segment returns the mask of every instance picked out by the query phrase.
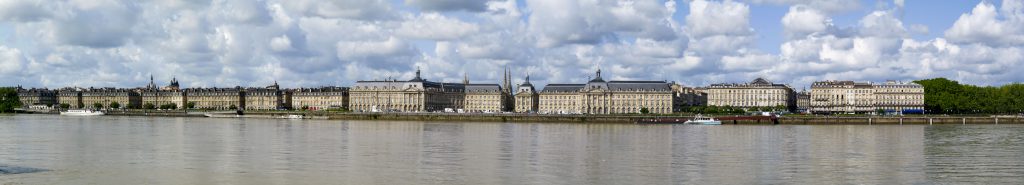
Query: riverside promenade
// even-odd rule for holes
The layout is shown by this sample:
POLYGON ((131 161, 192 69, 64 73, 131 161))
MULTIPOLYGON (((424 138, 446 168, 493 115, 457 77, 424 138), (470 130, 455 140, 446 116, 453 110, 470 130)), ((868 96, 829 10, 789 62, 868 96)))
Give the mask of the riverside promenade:
MULTIPOLYGON (((301 115, 303 119, 342 120, 373 120, 396 121, 435 121, 458 122, 535 122, 558 123, 599 123, 622 124, 634 124, 645 120, 660 119, 684 120, 691 119, 693 115, 655 115, 621 114, 614 115, 558 114, 510 114, 444 113, 354 113, 332 112, 282 111, 250 111, 240 115, 230 112, 174 111, 107 111, 108 116, 143 116, 166 117, 206 117, 211 114, 218 117, 245 118, 265 118, 269 119, 282 118, 292 115, 301 115)), ((1024 117, 1018 116, 979 116, 939 115, 889 116, 860 116, 856 115, 830 116, 815 116, 811 115, 783 116, 773 120, 761 119, 746 119, 741 115, 711 115, 722 120, 723 124, 754 125, 788 124, 793 125, 833 124, 846 125, 894 125, 909 124, 924 125, 947 124, 1024 124, 1024 117)), ((58 114, 54 110, 43 114, 58 114)))

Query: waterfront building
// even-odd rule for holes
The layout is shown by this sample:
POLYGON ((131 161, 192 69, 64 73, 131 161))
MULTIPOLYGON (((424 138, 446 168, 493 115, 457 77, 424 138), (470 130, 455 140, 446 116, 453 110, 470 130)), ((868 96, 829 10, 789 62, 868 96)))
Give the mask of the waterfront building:
POLYGON ((507 109, 508 99, 506 92, 499 84, 467 84, 465 88, 466 95, 465 96, 465 104, 464 109, 468 112, 483 112, 496 113, 501 112, 507 109))
POLYGON ((70 109, 84 108, 82 101, 81 90, 83 89, 79 88, 74 88, 68 87, 57 90, 57 105, 67 105, 70 109))
POLYGON ((923 110, 924 104, 924 95, 923 86, 913 83, 902 83, 891 81, 881 84, 875 84, 868 82, 838 81, 820 81, 812 83, 811 98, 811 111, 814 113, 872 113, 880 111, 891 112, 918 111, 923 110))
POLYGON ((534 113, 538 111, 539 101, 539 94, 530 82, 529 79, 529 75, 527 75, 524 82, 520 84, 514 96, 514 112, 521 113, 534 113))
POLYGON ((891 80, 884 83, 874 85, 875 101, 875 108, 889 113, 896 112, 901 112, 923 113, 925 104, 924 101, 924 87, 919 84, 911 82, 905 82, 891 81, 891 80))
POLYGON ((609 114, 640 113, 643 108, 652 113, 671 113, 674 108, 674 93, 671 88, 671 84, 664 81, 606 81, 601 78, 601 70, 597 70, 595 78, 584 84, 550 84, 541 91, 539 97, 539 112, 551 114, 609 114))
POLYGON ((187 96, 188 101, 194 103, 196 109, 219 110, 239 110, 245 108, 245 102, 241 87, 236 87, 232 88, 188 88, 183 90, 187 96))
POLYGON ((57 95, 56 91, 51 90, 44 88, 37 88, 25 89, 19 86, 15 88, 24 109, 35 106, 42 106, 51 107, 57 103, 57 95))
POLYGON ((464 109, 468 112, 487 112, 494 113, 515 111, 513 110, 514 104, 513 92, 511 90, 510 72, 507 68, 503 75, 503 85, 493 84, 470 84, 468 78, 464 79, 463 83, 465 86, 465 101, 464 109))
POLYGON ((797 93, 796 96, 796 106, 797 104, 796 112, 799 113, 810 113, 811 107, 811 93, 807 91, 805 89, 802 91, 797 93))
POLYGON ((400 81, 392 79, 380 81, 357 81, 354 86, 350 89, 350 107, 353 111, 362 112, 430 112, 462 109, 464 105, 465 91, 465 85, 457 83, 432 82, 425 79, 421 78, 419 69, 417 69, 415 78, 407 81, 400 81))
POLYGON ((127 107, 130 108, 146 108, 147 105, 151 105, 155 108, 168 105, 173 105, 174 108, 179 109, 187 109, 188 98, 185 93, 185 92, 180 89, 180 86, 176 78, 172 78, 172 79, 168 86, 158 88, 151 75, 151 81, 147 86, 139 90, 142 101, 140 107, 127 107))
MULTIPOLYGON (((349 101, 349 87, 343 87, 327 86, 329 87, 307 88, 303 88, 295 89, 290 91, 291 103, 291 107, 295 109, 305 109, 314 111, 318 110, 335 109, 348 109, 349 101)), ((287 98, 289 95, 285 94, 287 98)))
POLYGON ((241 107, 244 110, 275 110, 288 108, 284 104, 284 97, 279 85, 275 81, 273 85, 260 88, 245 88, 241 95, 244 103, 241 107))
POLYGON ((111 108, 116 105, 118 109, 137 107, 141 106, 142 99, 141 98, 140 93, 135 90, 131 89, 116 88, 110 87, 103 88, 94 88, 84 89, 81 93, 81 102, 84 108, 93 109, 98 109, 111 108))
POLYGON ((685 107, 698 106, 703 106, 707 104, 707 94, 694 88, 684 86, 673 82, 671 84, 671 88, 674 94, 674 112, 682 111, 685 107))
POLYGON ((758 78, 750 82, 739 84, 735 83, 725 84, 714 84, 707 87, 707 101, 709 106, 727 106, 743 108, 776 108, 781 107, 787 110, 790 110, 796 107, 795 93, 788 85, 780 84, 775 84, 762 78, 758 78))

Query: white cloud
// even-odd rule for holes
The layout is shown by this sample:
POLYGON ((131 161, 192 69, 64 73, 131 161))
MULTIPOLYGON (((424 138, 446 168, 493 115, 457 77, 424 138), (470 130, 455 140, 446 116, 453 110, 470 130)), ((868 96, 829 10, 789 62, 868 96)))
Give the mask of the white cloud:
MULTIPOLYGON (((854 0, 748 0, 755 3, 766 3, 784 5, 798 5, 803 4, 815 9, 824 11, 830 14, 845 12, 861 9, 860 1, 854 0)), ((900 2, 899 0, 896 2, 900 2)))
POLYGON ((421 15, 409 20, 402 22, 400 27, 396 30, 395 34, 404 37, 418 39, 443 40, 449 40, 461 38, 475 33, 479 31, 479 27, 474 24, 461 21, 457 19, 450 18, 436 13, 425 13, 421 15))
POLYGON ((686 16, 687 33, 696 38, 701 38, 718 35, 752 35, 753 29, 749 27, 749 7, 744 4, 732 1, 716 2, 711 2, 703 0, 695 0, 690 5, 690 14, 686 16))
POLYGON ((970 13, 966 13, 960 16, 950 29, 945 32, 945 37, 951 41, 958 43, 977 43, 1007 45, 1024 44, 1024 21, 1014 17, 1019 17, 1020 14, 1019 1, 1008 0, 1004 2, 1004 12, 1013 19, 1007 20, 1003 20, 999 18, 999 14, 996 10, 995 6, 986 2, 979 3, 970 13))
POLYGON ((824 32, 832 27, 832 20, 821 12, 815 9, 802 5, 795 5, 797 6, 792 6, 782 19, 782 24, 788 38, 801 38, 813 33, 824 32))
POLYGON ((39 21, 48 18, 52 16, 45 3, 43 0, 7 0, 3 1, 0 1, 0 20, 17 21, 25 21, 29 22, 34 21, 39 21))
POLYGON ((405 0, 405 3, 425 10, 432 11, 460 11, 458 10, 478 12, 486 10, 487 4, 490 0, 405 0))
POLYGON ((10 48, 0 45, 0 67, 0 74, 9 75, 13 75, 22 70, 23 64, 26 61, 22 55, 21 51, 15 48, 10 48))

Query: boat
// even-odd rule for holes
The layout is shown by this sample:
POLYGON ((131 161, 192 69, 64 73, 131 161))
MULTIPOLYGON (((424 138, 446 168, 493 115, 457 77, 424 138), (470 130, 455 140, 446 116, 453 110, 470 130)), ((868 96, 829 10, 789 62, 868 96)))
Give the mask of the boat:
POLYGON ((712 117, 706 117, 702 115, 698 114, 692 119, 685 122, 683 123, 687 124, 691 124, 710 125, 720 125, 723 123, 719 120, 717 120, 712 117))
POLYGON ((285 115, 287 116, 282 116, 279 118, 284 119, 304 119, 304 116, 302 115, 285 115))
POLYGON ((85 110, 68 110, 66 111, 60 112, 60 115, 73 116, 98 116, 105 115, 105 113, 101 111, 85 110))

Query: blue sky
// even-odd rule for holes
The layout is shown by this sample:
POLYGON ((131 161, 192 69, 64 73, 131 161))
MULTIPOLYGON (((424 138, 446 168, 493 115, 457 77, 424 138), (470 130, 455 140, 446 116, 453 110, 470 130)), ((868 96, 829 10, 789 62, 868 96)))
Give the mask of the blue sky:
POLYGON ((528 72, 534 84, 585 82, 600 67, 606 80, 672 80, 688 86, 702 86, 714 83, 745 82, 760 77, 799 88, 818 80, 854 80, 858 81, 911 80, 941 77, 982 85, 995 85, 1022 81, 1024 76, 1014 74, 1024 59, 1024 9, 1021 0, 991 1, 863 0, 563 0, 263 0, 8 0, 0 2, 0 73, 2 86, 21 85, 32 87, 95 86, 135 87, 145 85, 152 74, 162 85, 175 76, 187 87, 236 86, 264 86, 278 80, 285 87, 333 85, 351 85, 354 81, 390 78, 409 79, 418 65, 427 79, 458 83, 467 74, 473 82, 500 83, 502 68, 511 68, 518 84, 528 72))

